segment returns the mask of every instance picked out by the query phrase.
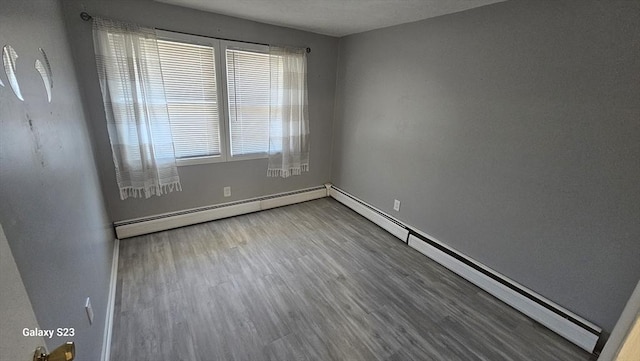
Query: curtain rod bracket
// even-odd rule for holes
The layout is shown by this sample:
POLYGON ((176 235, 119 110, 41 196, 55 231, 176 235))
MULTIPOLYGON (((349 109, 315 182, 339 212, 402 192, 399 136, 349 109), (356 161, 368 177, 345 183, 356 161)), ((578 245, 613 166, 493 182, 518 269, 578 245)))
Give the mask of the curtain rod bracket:
POLYGON ((85 21, 88 21, 92 19, 92 16, 90 15, 86 12, 81 12, 80 15, 81 19, 85 21))

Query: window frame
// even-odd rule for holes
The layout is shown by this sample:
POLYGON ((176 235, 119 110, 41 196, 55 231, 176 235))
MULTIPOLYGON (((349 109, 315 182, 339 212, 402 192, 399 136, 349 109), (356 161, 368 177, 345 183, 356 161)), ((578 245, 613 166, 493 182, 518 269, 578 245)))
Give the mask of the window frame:
POLYGON ((222 86, 221 82, 222 74, 219 64, 219 59, 221 55, 220 44, 217 39, 194 35, 168 31, 164 30, 155 30, 158 40, 172 41, 212 47, 214 52, 214 57, 216 84, 216 91, 218 95, 218 124, 220 136, 220 155, 214 156, 199 156, 186 158, 176 159, 177 166, 184 166, 204 164, 226 162, 228 155, 227 137, 225 136, 227 132, 225 119, 226 113, 225 100, 221 99, 222 91, 222 86))
POLYGON ((268 157, 268 148, 266 152, 246 154, 233 156, 231 153, 231 125, 230 112, 228 111, 229 99, 228 95, 226 50, 229 49, 260 53, 269 55, 269 47, 266 45, 247 43, 227 40, 219 40, 221 47, 221 51, 224 55, 224 59, 221 59, 221 68, 224 72, 223 81, 224 87, 223 85, 225 108, 225 121, 228 127, 225 135, 227 138, 228 150, 227 161, 235 161, 257 159, 263 159, 268 157))
POLYGON ((228 109, 229 103, 227 77, 227 67, 226 50, 230 49, 269 54, 269 47, 265 45, 247 43, 235 41, 217 39, 208 37, 163 30, 156 30, 156 34, 159 40, 179 42, 207 46, 214 48, 214 58, 216 82, 216 89, 218 96, 218 123, 220 135, 220 155, 216 156, 204 156, 176 159, 177 166, 185 166, 258 159, 264 159, 268 157, 268 150, 264 152, 238 155, 232 156, 231 149, 231 124, 230 113, 228 109))

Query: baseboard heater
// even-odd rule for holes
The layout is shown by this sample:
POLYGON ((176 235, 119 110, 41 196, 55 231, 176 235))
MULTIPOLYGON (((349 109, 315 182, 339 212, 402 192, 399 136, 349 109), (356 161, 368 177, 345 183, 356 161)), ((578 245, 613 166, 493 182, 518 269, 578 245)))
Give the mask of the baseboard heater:
POLYGON ((602 333, 601 328, 542 296, 463 254, 447 246, 443 243, 416 228, 406 224, 341 189, 334 186, 329 186, 329 195, 378 225, 410 246, 514 308, 587 351, 591 353, 597 353, 596 346, 602 333))
POLYGON ((115 222, 114 226, 117 238, 122 239, 181 227, 210 221, 240 215, 297 203, 325 197, 328 195, 326 185, 310 188, 243 200, 216 205, 196 208, 175 212, 166 213, 124 221, 115 222))
POLYGON ((409 232, 406 226, 394 218, 379 210, 373 206, 334 186, 329 186, 329 196, 344 204, 350 208, 384 229, 401 240, 406 243, 408 238, 409 232))

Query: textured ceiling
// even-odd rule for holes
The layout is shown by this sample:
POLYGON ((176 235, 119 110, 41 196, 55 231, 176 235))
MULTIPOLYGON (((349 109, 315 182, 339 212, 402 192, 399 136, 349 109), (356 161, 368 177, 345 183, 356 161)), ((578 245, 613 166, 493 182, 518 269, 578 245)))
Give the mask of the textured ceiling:
POLYGON ((155 0, 162 2, 271 24, 289 27, 312 32, 334 36, 341 36, 424 19, 465 10, 489 4, 505 1, 506 0, 155 0))

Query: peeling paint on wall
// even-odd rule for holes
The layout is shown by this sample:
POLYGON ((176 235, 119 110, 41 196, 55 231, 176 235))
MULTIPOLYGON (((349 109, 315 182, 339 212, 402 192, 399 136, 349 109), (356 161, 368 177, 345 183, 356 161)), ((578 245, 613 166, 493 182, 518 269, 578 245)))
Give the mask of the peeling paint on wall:
POLYGON ((15 94, 20 100, 24 101, 23 97, 20 90, 16 75, 16 60, 18 56, 14 48, 9 45, 5 45, 3 48, 3 62, 5 70, 6 75, 10 85, 15 94))
POLYGON ((42 78, 44 83, 45 88, 47 92, 48 101, 51 102, 53 85, 53 79, 51 66, 48 58, 43 48, 38 48, 44 60, 44 65, 38 58, 36 61, 35 66, 42 78))
POLYGON ((44 66, 40 60, 41 59, 37 59, 35 62, 35 67, 36 69, 39 73, 43 81, 45 89, 47 94, 47 98, 49 103, 51 102, 51 85, 50 78, 44 66))
MULTIPOLYGON (((2 63, 4 66, 4 71, 14 93, 20 100, 24 101, 16 74, 16 60, 19 56, 13 47, 9 45, 4 45, 2 57, 3 59, 2 63)), ((39 52, 41 53, 44 62, 39 59, 36 59, 35 64, 35 68, 41 76, 47 95, 48 102, 51 103, 52 98, 53 80, 51 66, 47 55, 43 48, 39 48, 39 52)), ((5 85, 0 78, 0 86, 4 87, 5 85)))

